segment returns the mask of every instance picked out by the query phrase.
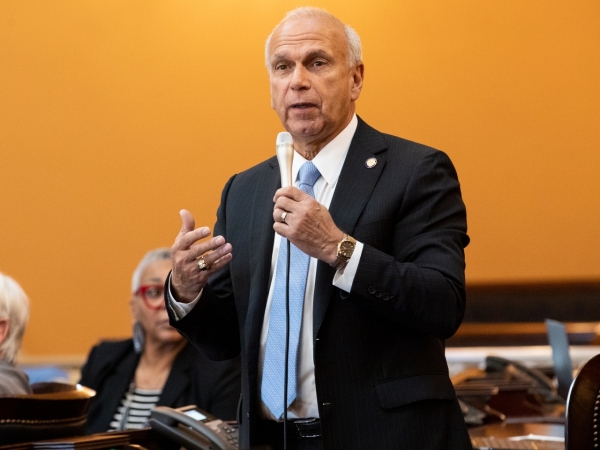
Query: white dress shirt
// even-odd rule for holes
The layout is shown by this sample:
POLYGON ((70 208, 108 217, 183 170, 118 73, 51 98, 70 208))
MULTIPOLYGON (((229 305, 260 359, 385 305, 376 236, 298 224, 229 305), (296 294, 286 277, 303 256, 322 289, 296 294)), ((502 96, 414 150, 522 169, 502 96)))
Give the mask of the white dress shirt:
MULTIPOLYGON (((299 357, 297 387, 297 396, 288 409, 288 418, 298 418, 319 417, 315 383, 313 351, 313 304, 317 265, 318 260, 310 257, 298 353, 299 357)), ((318 153, 312 161, 319 171, 321 175, 313 187, 316 201, 329 208, 349 147, 357 127, 357 118, 355 114, 347 127, 318 153)), ((275 234, 270 273, 270 286, 260 340, 258 386, 262 384, 262 373, 273 293, 275 282, 276 265, 281 239, 281 235, 275 234)), ((364 244, 357 242, 355 250, 345 269, 335 272, 333 285, 345 291, 350 292, 364 244)), ((170 294, 170 305, 178 319, 183 318, 193 307, 200 298, 201 294, 191 303, 178 303, 170 294)), ((298 153, 294 152, 292 168, 292 177, 295 187, 299 187, 297 178, 300 167, 307 160, 298 153)), ((266 405, 261 400, 261 414, 264 418, 275 420, 266 405)))

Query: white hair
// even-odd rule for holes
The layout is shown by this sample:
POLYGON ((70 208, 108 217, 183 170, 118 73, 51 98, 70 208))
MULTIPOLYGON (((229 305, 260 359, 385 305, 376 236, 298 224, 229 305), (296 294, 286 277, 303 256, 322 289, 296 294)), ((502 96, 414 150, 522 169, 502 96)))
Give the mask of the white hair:
POLYGON ((319 18, 332 20, 337 23, 340 27, 344 29, 347 40, 348 48, 348 65, 351 68, 362 62, 362 48, 360 38, 355 30, 351 27, 345 24, 324 9, 313 7, 300 7, 286 13, 284 17, 275 27, 266 40, 265 49, 265 61, 268 69, 270 70, 269 50, 271 39, 275 30, 286 21, 297 19, 306 19, 319 18))
POLYGON ((23 337, 26 325, 29 319, 29 299, 21 287, 15 280, 8 276, 0 273, 0 319, 8 319, 8 332, 4 341, 0 343, 0 358, 13 363, 21 347, 23 337))
POLYGON ((135 270, 132 277, 132 293, 136 293, 139 288, 141 283, 141 279, 144 271, 149 265, 157 261, 164 260, 171 260, 171 252, 169 248, 164 247, 149 251, 142 259, 135 270))

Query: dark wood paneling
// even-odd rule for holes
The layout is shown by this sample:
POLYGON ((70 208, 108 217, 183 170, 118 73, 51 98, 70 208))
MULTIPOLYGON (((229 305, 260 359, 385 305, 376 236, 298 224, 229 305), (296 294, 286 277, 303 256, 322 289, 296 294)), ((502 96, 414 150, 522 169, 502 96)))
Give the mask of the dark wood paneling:
POLYGON ((517 322, 543 322, 548 318, 563 322, 600 322, 600 281, 595 281, 498 284, 467 284, 467 304, 464 322, 490 323, 517 322))
MULTIPOLYGON (((447 341, 447 346, 451 347, 494 346, 546 345, 549 343, 546 326, 544 322, 524 323, 478 323, 469 322, 463 323, 455 335, 447 341)), ((567 321, 566 328, 568 340, 571 345, 600 345, 600 323, 596 322, 572 323, 567 321)))

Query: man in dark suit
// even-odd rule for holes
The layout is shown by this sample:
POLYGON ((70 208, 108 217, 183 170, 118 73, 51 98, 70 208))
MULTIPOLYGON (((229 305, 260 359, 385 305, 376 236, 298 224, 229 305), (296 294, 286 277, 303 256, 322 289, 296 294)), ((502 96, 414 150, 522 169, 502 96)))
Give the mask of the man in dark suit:
POLYGON ((355 104, 362 87, 364 68, 361 58, 360 40, 354 31, 321 9, 302 8, 289 12, 267 40, 266 53, 273 107, 293 139, 294 150, 292 176, 296 186, 282 188, 278 162, 275 157, 231 178, 223 191, 213 238, 202 241, 211 231, 205 227, 197 228, 189 211, 181 211, 183 226, 173 246, 173 271, 168 281, 167 300, 172 325, 211 358, 220 360, 242 355, 241 449, 264 443, 281 449, 284 415, 287 419, 288 449, 386 449, 431 450, 472 448, 448 374, 443 341, 454 333, 462 320, 465 304, 464 275, 464 248, 468 243, 466 214, 455 169, 443 152, 376 131, 355 115, 355 104), (285 369, 279 363, 285 343, 279 328, 281 305, 284 301, 286 240, 291 241, 290 283, 290 375, 286 401, 281 387, 285 369), (300 312, 295 314, 297 290, 301 295, 300 312), (301 271, 298 263, 304 255, 310 255, 301 271))

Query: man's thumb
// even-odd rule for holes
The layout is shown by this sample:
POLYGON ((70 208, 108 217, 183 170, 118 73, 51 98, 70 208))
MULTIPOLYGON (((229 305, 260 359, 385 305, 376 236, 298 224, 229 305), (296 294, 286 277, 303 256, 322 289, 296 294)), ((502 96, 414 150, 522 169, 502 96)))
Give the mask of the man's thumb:
POLYGON ((187 233, 188 232, 194 230, 195 226, 195 221, 192 215, 189 211, 183 209, 179 211, 182 222, 181 234, 187 233))

